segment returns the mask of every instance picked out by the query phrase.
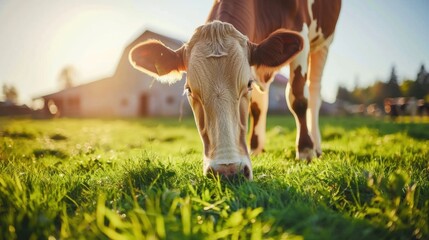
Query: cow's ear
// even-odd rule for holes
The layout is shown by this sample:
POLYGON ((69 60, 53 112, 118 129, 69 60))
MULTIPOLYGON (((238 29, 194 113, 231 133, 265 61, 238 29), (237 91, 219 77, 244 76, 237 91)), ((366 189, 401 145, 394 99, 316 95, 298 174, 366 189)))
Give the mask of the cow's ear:
POLYGON ((256 44, 249 42, 250 54, 250 60, 249 58, 250 65, 271 67, 276 68, 286 64, 290 62, 303 48, 303 40, 299 33, 290 31, 282 30, 277 30, 259 44, 256 44))
POLYGON ((175 51, 165 46, 162 42, 155 40, 148 40, 137 45, 132 48, 129 53, 129 61, 133 67, 157 79, 162 82, 174 83, 182 78, 182 74, 186 69, 184 63, 185 45, 175 51))

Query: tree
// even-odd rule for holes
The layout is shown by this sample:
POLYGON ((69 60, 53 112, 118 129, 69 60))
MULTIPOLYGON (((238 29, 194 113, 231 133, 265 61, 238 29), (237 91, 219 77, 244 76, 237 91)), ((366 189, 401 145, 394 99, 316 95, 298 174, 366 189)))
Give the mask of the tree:
POLYGON ((429 74, 425 69, 424 65, 421 65, 421 67, 416 77, 416 80, 410 89, 410 96, 414 96, 418 99, 422 99, 429 95, 429 74))
POLYGON ((378 106, 383 107, 385 98, 392 98, 405 97, 409 98, 414 97, 417 99, 429 99, 429 74, 422 64, 415 80, 408 79, 404 79, 400 85, 398 82, 398 77, 394 66, 393 65, 389 79, 387 82, 378 80, 372 85, 365 88, 360 88, 356 83, 353 90, 349 91, 344 87, 339 86, 337 94, 337 99, 353 103, 367 104, 376 103, 378 106))
POLYGON ((63 90, 64 89, 70 88, 74 86, 75 78, 75 70, 72 66, 68 65, 62 69, 59 75, 59 81, 62 86, 63 90))
POLYGON ((389 79, 388 83, 395 84, 397 85, 398 83, 398 78, 396 72, 395 66, 392 66, 391 75, 389 79))
POLYGON ((417 75, 416 82, 421 83, 419 84, 424 84, 429 82, 429 75, 427 71, 426 72, 424 64, 422 64, 419 71, 417 75))
POLYGON ((397 78, 395 67, 393 66, 392 68, 391 75, 388 82, 387 81, 386 90, 386 97, 396 98, 397 97, 401 97, 401 91, 398 82, 398 76, 397 78))
POLYGON ((379 80, 375 82, 374 85, 370 86, 370 89, 371 103, 375 103, 378 105, 376 106, 382 107, 384 104, 384 99, 385 99, 387 94, 385 91, 387 87, 386 86, 387 84, 379 80))
POLYGON ((353 98, 355 101, 355 103, 364 104, 362 103, 367 103, 368 99, 367 98, 366 90, 365 88, 361 88, 357 87, 353 90, 352 94, 353 98))
POLYGON ((402 95, 402 96, 407 97, 412 97, 414 96, 412 92, 413 89, 416 82, 410 79, 405 79, 400 86, 401 91, 402 95))
POLYGON ((336 99, 351 103, 354 102, 352 94, 348 91, 346 87, 340 86, 339 85, 337 92, 337 94, 336 99))
POLYGON ((15 87, 4 84, 2 88, 3 93, 5 101, 13 104, 17 104, 18 100, 18 93, 15 87))

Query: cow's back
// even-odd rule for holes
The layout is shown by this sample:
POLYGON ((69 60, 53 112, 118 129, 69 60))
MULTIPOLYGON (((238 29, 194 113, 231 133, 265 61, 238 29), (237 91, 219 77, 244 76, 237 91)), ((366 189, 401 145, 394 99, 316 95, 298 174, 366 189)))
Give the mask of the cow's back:
POLYGON ((248 36, 251 41, 258 43, 265 39, 271 33, 278 29, 282 28, 294 31, 301 32, 305 25, 309 28, 314 25, 312 31, 309 31, 309 39, 315 41, 328 38, 333 35, 338 18, 341 6, 341 0, 232 0, 216 0, 207 20, 209 21, 218 20, 231 23, 240 31, 244 34, 248 36))

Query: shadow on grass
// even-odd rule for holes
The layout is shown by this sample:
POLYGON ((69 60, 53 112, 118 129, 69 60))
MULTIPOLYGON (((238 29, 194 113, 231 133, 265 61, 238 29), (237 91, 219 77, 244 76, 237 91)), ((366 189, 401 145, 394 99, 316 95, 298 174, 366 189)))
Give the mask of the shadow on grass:
POLYGON ((124 174, 122 178, 122 182, 120 185, 122 189, 123 193, 120 201, 125 202, 129 207, 131 202, 136 201, 142 206, 146 206, 146 198, 154 195, 165 190, 173 183, 178 181, 176 179, 177 175, 168 164, 166 164, 147 158, 137 163, 124 166, 124 174))
MULTIPOLYGON (((289 185, 273 180, 274 181, 259 182, 237 181, 222 181, 223 187, 230 190, 235 195, 231 198, 225 201, 231 212, 237 211, 241 209, 262 207, 264 210, 261 216, 262 221, 272 224, 267 235, 272 237, 279 236, 286 232, 302 236, 306 239, 381 239, 388 236, 388 230, 374 226, 368 221, 351 217, 345 213, 328 206, 328 203, 315 201, 312 197, 301 193, 296 189, 289 185)), ((197 214, 204 216, 208 213, 202 209, 197 214)))
MULTIPOLYGON (((221 225, 229 221, 224 214, 232 214, 243 209, 252 209, 261 208, 265 209, 260 216, 261 220, 271 226, 265 237, 277 237, 286 232, 301 235, 306 239, 360 239, 364 238, 373 239, 385 238, 388 234, 385 229, 377 228, 367 221, 350 217, 340 209, 337 211, 324 202, 315 202, 311 196, 303 194, 293 187, 277 180, 258 181, 248 182, 243 176, 232 179, 216 178, 215 179, 193 174, 190 179, 179 178, 175 171, 166 164, 144 160, 137 167, 129 168, 123 181, 124 189, 122 206, 125 202, 136 201, 144 209, 148 208, 146 199, 161 198, 161 211, 166 212, 176 197, 190 197, 193 201, 192 216, 202 219, 211 219, 221 225), (357 236, 357 232, 362 233, 357 236)), ((194 169, 193 165, 185 163, 183 169, 194 169)))
POLYGON ((57 141, 67 140, 68 138, 65 136, 61 134, 57 134, 59 133, 55 134, 54 134, 50 136, 50 139, 57 141))
POLYGON ((35 134, 27 132, 14 132, 6 130, 7 131, 0 132, 0 136, 9 137, 15 139, 27 139, 32 140, 30 139, 35 139, 35 134))
POLYGON ((48 149, 35 149, 34 148, 33 153, 36 158, 41 158, 51 156, 58 158, 63 159, 67 158, 69 156, 67 154, 60 150, 48 149))

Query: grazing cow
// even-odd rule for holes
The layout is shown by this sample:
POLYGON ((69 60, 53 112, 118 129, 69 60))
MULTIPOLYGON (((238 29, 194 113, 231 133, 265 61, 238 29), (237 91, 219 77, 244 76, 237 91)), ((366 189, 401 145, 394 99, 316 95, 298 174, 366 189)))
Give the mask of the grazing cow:
POLYGON ((134 67, 164 82, 173 82, 180 79, 182 72, 187 72, 185 88, 204 147, 204 175, 210 172, 227 176, 243 173, 248 179, 254 178, 245 137, 247 129, 249 106, 251 115, 250 138, 250 148, 252 153, 257 154, 264 150, 265 139, 266 117, 268 106, 268 90, 276 72, 282 67, 290 63, 290 81, 286 89, 286 97, 287 103, 296 120, 297 130, 296 155, 298 159, 310 160, 314 157, 321 155, 321 141, 318 124, 318 115, 321 102, 320 98, 321 78, 329 47, 332 40, 341 5, 341 0, 216 0, 209 15, 207 23, 196 29, 189 42, 177 50, 170 49, 154 39, 139 44, 130 51, 130 61, 134 67), (307 82, 309 89, 309 100, 304 95, 304 88, 307 82), (251 94, 252 87, 257 88, 251 94))

